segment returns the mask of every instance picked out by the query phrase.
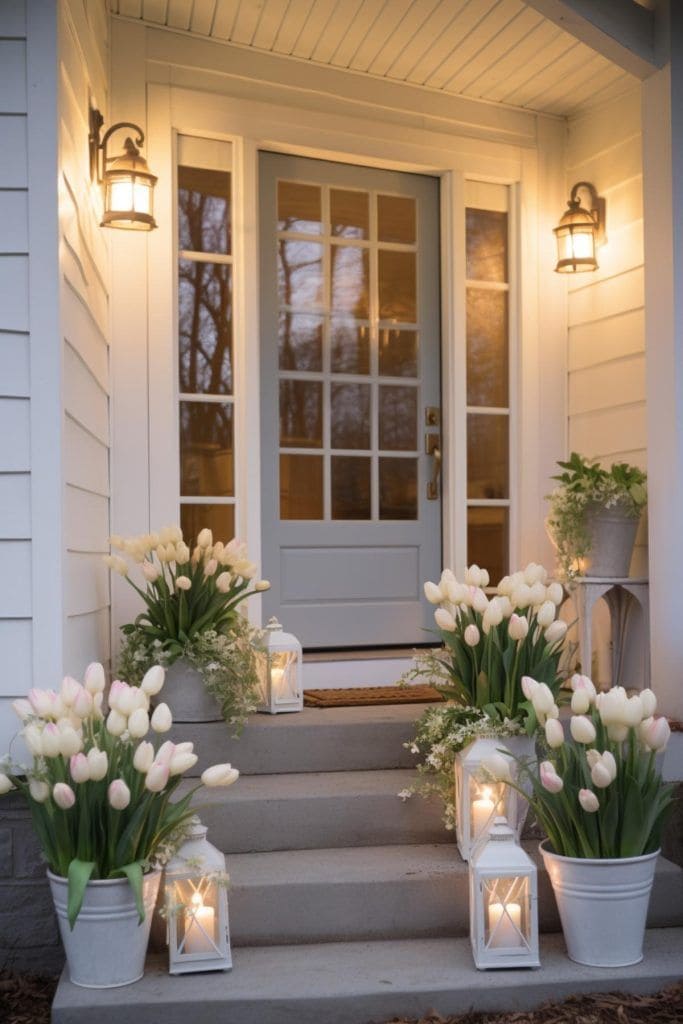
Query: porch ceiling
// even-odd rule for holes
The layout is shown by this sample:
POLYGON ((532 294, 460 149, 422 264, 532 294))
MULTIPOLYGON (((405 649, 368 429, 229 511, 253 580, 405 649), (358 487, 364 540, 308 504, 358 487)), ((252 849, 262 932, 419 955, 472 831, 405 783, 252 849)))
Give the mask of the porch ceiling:
POLYGON ((638 80, 592 50, 520 0, 108 0, 114 14, 225 43, 229 43, 444 92, 556 115, 572 115, 623 92, 638 80))

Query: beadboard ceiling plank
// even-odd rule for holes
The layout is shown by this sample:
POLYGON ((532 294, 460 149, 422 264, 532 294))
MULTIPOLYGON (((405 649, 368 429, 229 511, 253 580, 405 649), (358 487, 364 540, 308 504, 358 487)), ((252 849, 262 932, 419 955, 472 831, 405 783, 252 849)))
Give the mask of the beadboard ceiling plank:
MULTIPOLYGON (((290 55, 293 51, 313 5, 313 0, 290 0, 273 46, 274 52, 290 55)), ((339 40, 338 34, 335 41, 339 40)))
POLYGON ((392 33, 396 25, 404 16, 414 0, 391 0, 391 19, 388 18, 384 12, 357 51, 350 65, 353 70, 367 71, 392 33))
POLYGON ((387 71, 387 76, 405 81, 410 78, 424 80, 438 65, 441 59, 441 42, 450 41, 449 50, 453 38, 467 31, 466 18, 463 20, 462 16, 466 10, 475 10, 476 6, 468 0, 455 0, 451 2, 442 0, 420 27, 412 36, 387 71))
POLYGON ((240 0, 218 0, 211 35, 217 39, 230 40, 238 9, 240 5, 240 0))
POLYGON ((238 10, 231 36, 231 41, 244 45, 251 45, 261 16, 266 5, 264 0, 242 0, 238 10))
POLYGON ((211 34, 212 26, 217 4, 217 0, 194 0, 190 25, 190 31, 196 34, 208 36, 211 34))
MULTIPOLYGON (((256 48, 272 51, 274 43, 288 8, 288 0, 267 0, 261 12, 260 18, 256 28, 252 44, 256 48)), ((330 0, 321 0, 325 5, 329 5, 330 0)))
POLYGON ((367 70, 372 74, 383 76, 387 74, 388 70, 411 41, 432 12, 443 3, 443 0, 413 0, 409 7, 399 20, 367 70))
POLYGON ((311 59, 316 62, 329 63, 338 46, 339 42, 357 15, 363 4, 363 0, 342 0, 336 4, 330 18, 315 46, 311 55, 311 59))
MULTIPOLYGON (((516 53, 525 40, 543 21, 537 13, 528 9, 522 9, 482 50, 474 55, 448 83, 449 91, 462 92, 469 95, 474 95, 473 85, 492 70, 496 73, 498 65, 511 51, 516 53)), ((486 90, 478 89, 477 94, 486 94, 486 90)))
POLYGON ((524 8, 520 0, 500 0, 492 5, 487 1, 486 6, 479 3, 474 4, 476 13, 480 15, 464 37, 459 39, 451 54, 432 75, 425 79, 424 84, 450 91, 450 82, 460 71, 465 64, 481 53, 496 37, 520 12, 524 8))
POLYGON ((189 29, 192 10, 192 0, 168 0, 167 21, 167 25, 172 28, 183 30, 189 29))
POLYGON ((386 0, 364 0, 363 4, 341 40, 330 61, 336 67, 349 67, 353 59, 364 40, 375 30, 376 23, 382 15, 391 12, 391 6, 387 7, 386 0))

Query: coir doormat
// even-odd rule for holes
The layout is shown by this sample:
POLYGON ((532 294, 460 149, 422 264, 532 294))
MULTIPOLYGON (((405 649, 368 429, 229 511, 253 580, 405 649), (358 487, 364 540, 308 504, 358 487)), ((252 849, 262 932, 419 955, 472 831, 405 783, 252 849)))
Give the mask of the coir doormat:
POLYGON ((304 706, 323 708, 331 707, 426 703, 444 700, 441 694, 431 686, 423 685, 415 685, 406 687, 396 686, 372 687, 337 689, 312 689, 304 690, 304 706))

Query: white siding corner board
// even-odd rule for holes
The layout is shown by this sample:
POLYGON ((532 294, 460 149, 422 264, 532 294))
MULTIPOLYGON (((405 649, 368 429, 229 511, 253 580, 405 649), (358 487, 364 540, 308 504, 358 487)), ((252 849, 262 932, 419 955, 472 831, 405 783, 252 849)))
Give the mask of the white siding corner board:
POLYGON ((30 366, 29 337, 28 333, 17 333, 0 330, 0 364, 2 371, 0 378, 0 397, 30 397, 30 366))

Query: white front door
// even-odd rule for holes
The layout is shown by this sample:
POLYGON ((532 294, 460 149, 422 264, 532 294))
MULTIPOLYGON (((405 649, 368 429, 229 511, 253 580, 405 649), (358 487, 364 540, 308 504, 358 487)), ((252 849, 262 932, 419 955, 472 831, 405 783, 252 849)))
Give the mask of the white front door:
POLYGON ((264 616, 275 615, 310 648, 410 645, 428 641, 433 620, 422 593, 423 580, 437 578, 441 568, 439 233, 439 182, 435 178, 265 153, 260 157, 262 566, 273 587, 264 600, 264 616))

